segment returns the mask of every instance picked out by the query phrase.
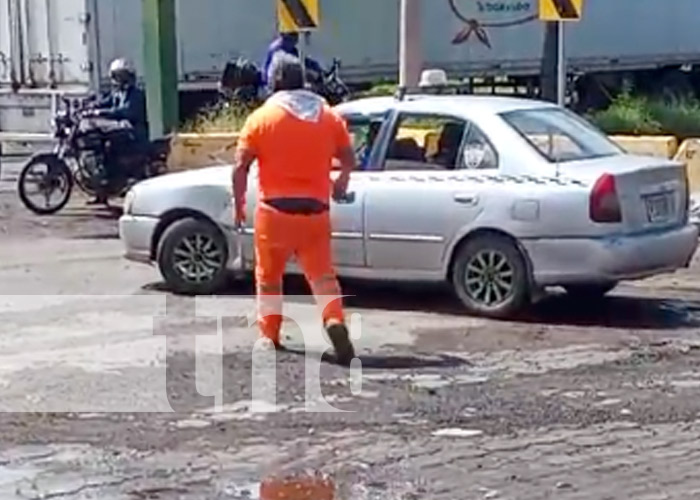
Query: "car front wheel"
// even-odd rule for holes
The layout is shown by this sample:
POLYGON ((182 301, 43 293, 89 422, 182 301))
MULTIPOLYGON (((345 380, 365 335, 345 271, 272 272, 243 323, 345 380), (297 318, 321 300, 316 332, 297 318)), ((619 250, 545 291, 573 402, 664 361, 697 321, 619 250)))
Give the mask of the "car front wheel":
POLYGON ((226 282, 227 276, 228 245, 225 236, 210 222, 191 218, 187 218, 175 222, 167 228, 161 239, 157 253, 157 259, 160 271, 168 286, 173 292, 186 295, 208 295, 219 291, 226 282))
POLYGON ((471 314, 500 319, 511 317, 527 305, 530 295, 527 267, 519 249, 509 239, 496 235, 482 235, 470 240, 458 250, 452 275, 453 286, 459 298, 471 314))

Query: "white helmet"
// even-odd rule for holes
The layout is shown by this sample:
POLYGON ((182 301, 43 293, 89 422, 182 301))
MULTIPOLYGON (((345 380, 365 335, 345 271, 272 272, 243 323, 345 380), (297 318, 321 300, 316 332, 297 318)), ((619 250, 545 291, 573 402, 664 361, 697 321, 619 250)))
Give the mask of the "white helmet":
POLYGON ((125 58, 117 58, 110 64, 109 73, 111 79, 120 84, 123 84, 135 78, 136 71, 131 61, 125 58))

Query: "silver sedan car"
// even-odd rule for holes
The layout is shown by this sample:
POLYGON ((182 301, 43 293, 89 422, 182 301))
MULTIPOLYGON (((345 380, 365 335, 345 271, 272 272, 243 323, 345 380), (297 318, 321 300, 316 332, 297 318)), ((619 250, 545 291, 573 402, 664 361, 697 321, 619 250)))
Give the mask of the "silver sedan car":
MULTIPOLYGON (((689 194, 684 165, 667 160, 627 154, 582 118, 556 105, 537 101, 500 97, 422 95, 361 99, 337 106, 354 138, 361 169, 352 174, 349 200, 331 205, 336 269, 341 277, 420 281, 448 281, 470 314, 507 318, 528 305, 536 294, 548 287, 564 287, 568 293, 587 298, 601 297, 623 280, 634 280, 687 267, 698 245, 698 229, 689 222, 689 194)), ((231 270, 253 267, 252 226, 237 234, 232 222, 231 166, 217 166, 148 180, 135 186, 127 197, 119 228, 128 259, 157 264, 167 284, 177 293, 209 294, 223 287, 231 270)), ((253 221, 256 202, 256 169, 252 170, 248 195, 248 220, 253 221)), ((288 272, 300 272, 292 261, 288 272)))

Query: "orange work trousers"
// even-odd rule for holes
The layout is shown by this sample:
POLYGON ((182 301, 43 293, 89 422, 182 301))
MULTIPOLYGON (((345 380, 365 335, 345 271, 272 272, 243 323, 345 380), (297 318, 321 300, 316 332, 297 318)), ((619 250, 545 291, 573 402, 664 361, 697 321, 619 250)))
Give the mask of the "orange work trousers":
POLYGON ((279 336, 283 319, 282 312, 283 278, 286 264, 293 255, 304 274, 317 301, 322 298, 325 305, 322 314, 324 325, 334 322, 344 322, 344 314, 340 289, 332 263, 331 230, 330 214, 326 212, 321 214, 303 215, 285 213, 260 202, 256 210, 254 239, 256 264, 257 320, 261 335, 279 345, 279 336))

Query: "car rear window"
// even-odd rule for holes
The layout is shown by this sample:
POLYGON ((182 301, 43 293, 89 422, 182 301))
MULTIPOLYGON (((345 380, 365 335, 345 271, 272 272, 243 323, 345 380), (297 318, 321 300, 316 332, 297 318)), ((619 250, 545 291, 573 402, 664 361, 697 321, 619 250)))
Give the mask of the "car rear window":
POLYGON ((584 160, 623 154, 623 150, 598 129, 574 113, 561 108, 550 107, 546 108, 521 110, 503 113, 499 115, 528 142, 533 148, 550 162, 563 162, 584 160))

